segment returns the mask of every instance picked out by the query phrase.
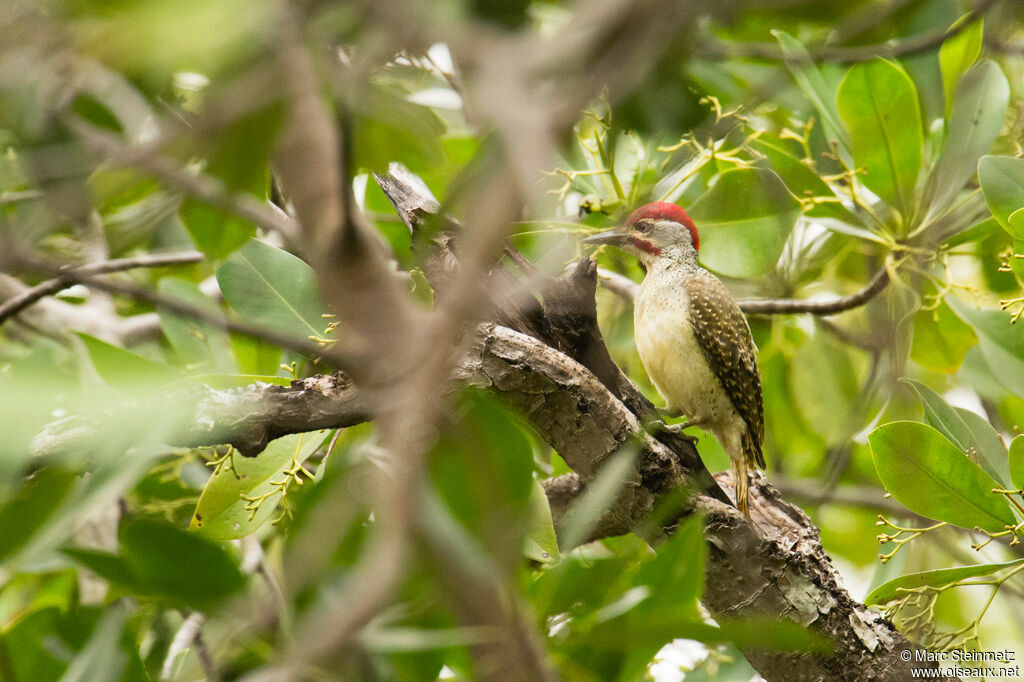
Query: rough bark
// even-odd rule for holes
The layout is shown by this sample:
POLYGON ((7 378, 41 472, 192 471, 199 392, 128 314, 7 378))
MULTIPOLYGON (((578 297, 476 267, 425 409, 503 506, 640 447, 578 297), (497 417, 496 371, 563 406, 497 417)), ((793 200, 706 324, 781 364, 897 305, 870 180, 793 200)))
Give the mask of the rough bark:
POLYGON ((331 375, 319 375, 291 382, 288 387, 259 382, 239 388, 216 389, 203 385, 189 386, 175 391, 150 395, 92 415, 75 415, 50 423, 33 439, 32 450, 35 457, 84 456, 110 448, 111 434, 116 434, 119 442, 134 443, 158 441, 172 446, 189 447, 222 444, 231 444, 243 455, 254 456, 263 451, 269 441, 284 435, 328 428, 346 427, 366 421, 370 417, 365 401, 353 384, 343 373, 337 372, 331 375), (159 435, 153 435, 154 425, 159 425, 159 435))

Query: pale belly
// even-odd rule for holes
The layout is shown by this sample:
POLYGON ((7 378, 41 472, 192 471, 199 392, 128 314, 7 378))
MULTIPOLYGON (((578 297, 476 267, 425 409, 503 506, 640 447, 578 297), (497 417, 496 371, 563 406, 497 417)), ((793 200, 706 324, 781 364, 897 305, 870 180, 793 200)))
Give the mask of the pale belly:
POLYGON ((650 305, 642 292, 637 301, 634 319, 635 339, 639 355, 649 377, 666 402, 670 413, 681 413, 708 430, 717 430, 742 421, 718 380, 707 363, 690 326, 686 305, 681 303, 670 307, 650 305))

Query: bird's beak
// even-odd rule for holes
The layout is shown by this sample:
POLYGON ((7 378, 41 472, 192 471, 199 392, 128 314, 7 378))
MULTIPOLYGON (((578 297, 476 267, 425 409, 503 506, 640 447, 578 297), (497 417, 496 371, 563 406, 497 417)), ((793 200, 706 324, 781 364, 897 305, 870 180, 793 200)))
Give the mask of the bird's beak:
POLYGON ((628 241, 628 235, 613 230, 592 235, 583 239, 582 242, 588 244, 607 244, 615 246, 620 246, 628 241))

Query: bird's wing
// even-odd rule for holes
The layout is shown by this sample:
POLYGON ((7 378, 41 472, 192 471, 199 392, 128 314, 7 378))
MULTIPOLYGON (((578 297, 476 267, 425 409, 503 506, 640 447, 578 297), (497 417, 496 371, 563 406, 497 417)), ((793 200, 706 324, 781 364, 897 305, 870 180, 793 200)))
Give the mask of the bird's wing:
POLYGON ((756 360, 756 349, 746 319, 724 284, 713 275, 701 270, 695 273, 688 284, 690 317, 695 336, 710 366, 730 397, 735 408, 747 426, 758 463, 763 466, 761 448, 764 438, 764 424, 761 380, 756 360))

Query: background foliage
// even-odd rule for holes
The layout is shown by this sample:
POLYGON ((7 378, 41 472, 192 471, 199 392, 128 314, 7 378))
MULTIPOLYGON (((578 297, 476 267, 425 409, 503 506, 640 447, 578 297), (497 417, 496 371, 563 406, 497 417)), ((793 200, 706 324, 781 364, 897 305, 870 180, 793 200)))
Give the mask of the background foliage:
MULTIPOLYGON (((554 274, 583 253, 580 235, 613 224, 645 201, 670 200, 686 207, 701 229, 701 260, 743 299, 826 299, 856 293, 884 271, 885 289, 839 315, 752 315, 764 385, 769 479, 812 516, 856 597, 885 611, 908 637, 931 647, 1022 648, 1020 535, 1024 529, 1024 337, 1014 324, 1024 310, 1024 161, 1022 156, 1020 3, 897 2, 728 3, 630 50, 648 61, 635 77, 588 85, 588 45, 568 41, 585 11, 562 2, 369 4, 54 0, 6 5, 0 24, 0 225, 3 298, 10 300, 72 265, 197 248, 187 263, 125 270, 100 281, 64 285, 0 326, 0 676, 10 680, 240 677, 294 665, 321 679, 470 679, 480 674, 468 651, 490 635, 463 622, 471 575, 495 580, 505 607, 531 627, 556 670, 567 679, 749 679, 753 673, 736 646, 812 648, 822 643, 771 623, 711 623, 699 607, 704 561, 699 519, 691 519, 656 553, 635 536, 609 538, 560 555, 539 480, 568 471, 559 457, 495 399, 473 391, 458 396, 426 457, 416 549, 386 608, 333 660, 302 661, 300 643, 325 623, 322 612, 335 592, 353 582, 378 530, 366 470, 389 466, 373 424, 281 437, 253 460, 225 447, 163 446, 170 418, 154 420, 139 438, 112 431, 86 456, 35 458, 33 439, 54 419, 148 404, 187 386, 242 387, 257 381, 282 384, 329 369, 315 357, 212 323, 224 317, 328 348, 347 333, 328 317, 315 270, 289 251, 295 235, 267 228, 291 203, 270 172, 288 119, 303 111, 276 67, 281 53, 305 44, 318 70, 318 93, 345 134, 354 198, 421 311, 434 301, 401 224, 371 176, 397 160, 421 176, 446 209, 472 225, 488 195, 477 179, 502 158, 520 153, 528 196, 508 239, 543 270, 554 274), (484 61, 475 40, 507 45, 547 36, 565 55, 554 75, 575 86, 530 102, 512 96, 529 64, 484 61), (566 118, 565 135, 540 123, 540 111, 566 118), (704 642, 708 649, 665 645, 677 638, 704 642), (508 137, 509 129, 535 131, 535 139, 508 137)), ((602 328, 617 362, 656 404, 660 402, 632 347, 632 306, 618 293, 598 291, 602 328)), ((616 491, 614 461, 607 479, 577 515, 583 525, 616 491)), ((616 252, 599 254, 601 266, 638 281, 639 266, 616 252)), ((712 471, 728 469, 725 454, 708 433, 699 448, 712 471)))

